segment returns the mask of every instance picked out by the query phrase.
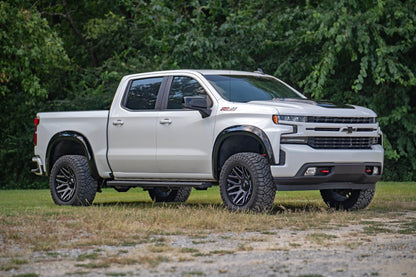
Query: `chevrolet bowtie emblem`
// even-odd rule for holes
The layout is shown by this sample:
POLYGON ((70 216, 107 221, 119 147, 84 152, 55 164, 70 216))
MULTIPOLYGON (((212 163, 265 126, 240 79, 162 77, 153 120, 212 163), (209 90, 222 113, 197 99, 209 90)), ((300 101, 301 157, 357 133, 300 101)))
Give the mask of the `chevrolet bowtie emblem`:
POLYGON ((340 131, 345 132, 349 134, 350 134, 356 131, 358 129, 351 127, 348 127, 344 128, 340 131))

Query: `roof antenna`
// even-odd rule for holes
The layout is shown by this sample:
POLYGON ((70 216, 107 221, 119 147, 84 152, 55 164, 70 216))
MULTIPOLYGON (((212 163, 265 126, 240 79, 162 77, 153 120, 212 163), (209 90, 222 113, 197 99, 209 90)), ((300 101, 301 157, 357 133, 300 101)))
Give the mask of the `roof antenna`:
POLYGON ((257 71, 256 69, 255 73, 259 73, 260 74, 265 75, 265 74, 262 68, 257 68, 257 71))

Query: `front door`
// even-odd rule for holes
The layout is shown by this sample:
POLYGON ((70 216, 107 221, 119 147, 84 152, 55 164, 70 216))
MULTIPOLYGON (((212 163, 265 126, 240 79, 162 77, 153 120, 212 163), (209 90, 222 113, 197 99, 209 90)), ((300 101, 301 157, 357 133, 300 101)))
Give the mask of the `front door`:
POLYGON ((209 116, 203 119, 199 111, 184 109, 182 106, 184 96, 200 96, 209 97, 204 89, 197 80, 190 77, 180 76, 175 76, 172 81, 167 99, 162 104, 163 108, 159 113, 157 124, 157 159, 158 169, 161 177, 174 179, 181 178, 207 180, 213 179, 212 172, 212 156, 214 124, 214 118, 209 116))

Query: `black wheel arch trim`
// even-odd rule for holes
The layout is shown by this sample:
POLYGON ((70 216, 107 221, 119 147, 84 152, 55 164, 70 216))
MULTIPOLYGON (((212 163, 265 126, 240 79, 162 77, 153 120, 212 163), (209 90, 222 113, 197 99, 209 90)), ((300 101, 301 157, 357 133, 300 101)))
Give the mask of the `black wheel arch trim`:
POLYGON ((224 141, 228 138, 235 135, 244 135, 249 136, 255 139, 260 143, 262 147, 266 152, 267 158, 270 164, 275 164, 273 149, 269 139, 265 132, 259 128, 251 125, 237 125, 226 128, 222 131, 217 137, 215 141, 213 150, 212 159, 212 165, 214 178, 218 179, 219 175, 218 168, 218 160, 219 152, 224 141))
POLYGON ((64 131, 56 134, 52 137, 48 145, 46 155, 46 162, 45 169, 48 176, 53 166, 52 161, 54 152, 56 147, 59 143, 67 141, 79 145, 84 155, 87 159, 91 175, 96 179, 100 178, 99 177, 98 172, 95 161, 92 148, 88 140, 81 134, 77 132, 73 131, 64 131))

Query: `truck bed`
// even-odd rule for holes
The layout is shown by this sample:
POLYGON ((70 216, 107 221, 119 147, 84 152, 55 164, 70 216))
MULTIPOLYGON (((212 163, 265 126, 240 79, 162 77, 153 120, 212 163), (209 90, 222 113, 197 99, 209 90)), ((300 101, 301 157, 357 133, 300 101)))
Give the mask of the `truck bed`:
POLYGON ((107 144, 107 123, 109 111, 107 110, 101 110, 97 111, 84 111, 62 112, 54 112, 38 113, 37 117, 38 117, 40 121, 38 127, 38 143, 35 149, 35 154, 39 155, 45 162, 48 144, 54 135, 62 132, 77 133, 88 139, 88 143, 92 150, 99 175, 103 177, 108 177, 110 173, 106 158, 107 144))

